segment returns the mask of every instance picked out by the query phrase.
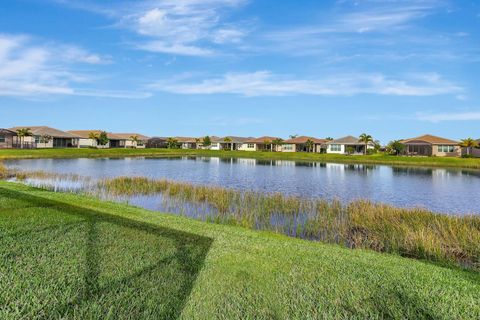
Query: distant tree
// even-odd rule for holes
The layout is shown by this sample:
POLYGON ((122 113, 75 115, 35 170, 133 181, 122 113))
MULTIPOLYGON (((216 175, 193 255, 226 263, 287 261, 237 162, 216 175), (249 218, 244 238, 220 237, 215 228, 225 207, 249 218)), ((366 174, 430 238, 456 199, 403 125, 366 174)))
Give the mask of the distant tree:
POLYGON ((331 137, 326 137, 325 140, 330 141, 335 140, 331 137))
POLYGON ((278 147, 284 144, 284 140, 280 138, 277 138, 271 141, 272 147, 272 151, 278 151, 278 147))
POLYGON ((204 147, 208 147, 211 146, 212 142, 211 143, 211 139, 208 135, 204 137, 202 141, 202 143, 204 147))
POLYGON ((306 139, 308 140, 305 143, 306 149, 307 147, 307 152, 313 152, 314 145, 314 141, 310 139, 306 139))
POLYGON ((22 148, 24 147, 24 143, 25 137, 29 137, 33 135, 30 128, 20 128, 22 129, 17 129, 17 135, 20 139, 20 147, 22 148))
POLYGON ((230 137, 226 137, 225 136, 224 141, 227 145, 227 149, 231 149, 233 152, 233 146, 232 139, 230 137))
POLYGON ((133 135, 129 137, 132 141, 132 147, 134 147, 138 146, 139 140, 140 142, 138 135, 133 135))
POLYGON ((378 140, 376 140, 372 143, 374 143, 374 148, 375 152, 379 152, 380 151, 382 147, 380 141, 378 140))
POLYGON ((109 143, 109 140, 107 132, 103 131, 98 135, 97 143, 102 146, 103 146, 109 143))
POLYGON ((41 136, 40 137, 39 141, 44 144, 44 148, 53 138, 53 137, 49 135, 45 134, 41 136))
POLYGON ((460 146, 466 148, 467 154, 468 155, 470 155, 471 151, 472 148, 480 146, 479 145, 474 139, 470 138, 465 138, 467 139, 462 139, 459 145, 460 146))
POLYGON ((364 151, 365 156, 367 153, 368 144, 371 142, 373 142, 373 140, 372 136, 365 133, 362 133, 359 137, 359 141, 364 143, 365 146, 364 151))
POLYGON ((298 136, 298 134, 293 134, 295 135, 290 135, 289 138, 292 139, 299 137, 298 136))
POLYGON ((396 140, 389 142, 389 143, 386 148, 386 151, 390 154, 394 155, 398 155, 402 154, 405 149, 405 145, 400 142, 400 140, 396 140))
POLYGON ((170 149, 178 149, 180 146, 178 140, 172 137, 169 137, 167 140, 167 148, 170 149))
POLYGON ((355 149, 353 147, 349 146, 346 148, 346 152, 348 155, 352 155, 355 151, 355 149))

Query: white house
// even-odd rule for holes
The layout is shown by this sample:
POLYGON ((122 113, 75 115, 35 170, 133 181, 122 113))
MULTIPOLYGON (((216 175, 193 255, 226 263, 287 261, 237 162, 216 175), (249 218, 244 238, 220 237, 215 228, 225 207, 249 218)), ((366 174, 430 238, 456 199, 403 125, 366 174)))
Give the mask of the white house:
MULTIPOLYGON (((359 141, 359 138, 352 136, 348 136, 341 138, 337 139, 327 142, 327 147, 326 152, 330 154, 364 154, 365 147, 365 143, 359 141)), ((374 143, 370 141, 367 145, 367 149, 374 149, 374 143)))

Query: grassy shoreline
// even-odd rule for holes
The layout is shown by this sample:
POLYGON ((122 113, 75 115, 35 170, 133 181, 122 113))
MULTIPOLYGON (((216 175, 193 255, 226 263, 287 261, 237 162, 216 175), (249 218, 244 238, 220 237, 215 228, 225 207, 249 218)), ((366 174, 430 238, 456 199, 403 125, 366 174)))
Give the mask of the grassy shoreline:
POLYGON ((265 232, 252 231, 239 227, 210 224, 167 214, 160 214, 122 204, 110 203, 79 195, 56 193, 0 181, 0 246, 1 250, 0 273, 4 275, 0 284, 0 291, 7 300, 1 299, 0 318, 137 318, 224 319, 243 318, 270 319, 341 318, 474 319, 480 317, 480 274, 453 268, 447 268, 393 255, 365 250, 349 250, 337 246, 305 241, 265 232))
POLYGON ((193 150, 169 149, 43 149, 30 150, 4 149, 0 151, 0 160, 17 159, 58 158, 74 158, 119 157, 134 157, 138 156, 149 157, 200 156, 230 158, 228 157, 241 158, 248 158, 264 160, 281 160, 321 162, 353 164, 371 164, 401 166, 415 166, 449 168, 480 169, 480 158, 476 159, 429 157, 411 157, 401 156, 401 157, 379 154, 367 156, 352 156, 328 154, 299 153, 265 152, 233 151, 193 150))

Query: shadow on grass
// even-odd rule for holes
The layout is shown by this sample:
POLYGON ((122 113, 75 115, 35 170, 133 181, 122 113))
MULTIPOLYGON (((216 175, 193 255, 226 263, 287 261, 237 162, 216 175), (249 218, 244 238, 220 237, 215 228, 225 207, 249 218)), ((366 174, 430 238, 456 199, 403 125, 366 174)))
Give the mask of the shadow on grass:
MULTIPOLYGON (((48 310, 41 310, 47 318, 79 317, 100 318, 110 317, 117 318, 156 318, 173 319, 180 315, 212 243, 213 239, 137 221, 110 214, 3 188, 0 188, 0 196, 15 201, 20 200, 26 208, 49 208, 80 219, 78 224, 86 238, 81 240, 85 245, 83 256, 84 266, 78 266, 84 272, 81 289, 65 303, 65 299, 54 306, 48 306, 48 310), (137 239, 139 249, 143 245, 150 258, 139 262, 140 267, 122 265, 124 257, 118 257, 120 262, 115 265, 115 253, 109 252, 101 244, 105 233, 111 236, 111 232, 122 235, 126 233, 144 235, 137 239), (107 255, 117 269, 119 264, 124 270, 109 271, 118 277, 109 278, 101 273, 107 273, 102 262, 107 255), (152 248, 145 248, 151 243, 147 241, 154 241, 152 248), (158 250, 157 254, 149 250, 158 250)), ((25 237, 30 231, 34 238, 36 233, 44 231, 48 232, 57 227, 67 227, 63 232, 67 233, 69 228, 76 223, 68 222, 64 224, 43 227, 39 230, 24 231, 11 235, 15 239, 25 237)), ((126 252, 121 245, 118 254, 135 256, 136 252, 126 252)), ((115 242, 124 241, 128 244, 132 239, 114 238, 115 242)), ((136 259, 129 258, 127 264, 136 259)))

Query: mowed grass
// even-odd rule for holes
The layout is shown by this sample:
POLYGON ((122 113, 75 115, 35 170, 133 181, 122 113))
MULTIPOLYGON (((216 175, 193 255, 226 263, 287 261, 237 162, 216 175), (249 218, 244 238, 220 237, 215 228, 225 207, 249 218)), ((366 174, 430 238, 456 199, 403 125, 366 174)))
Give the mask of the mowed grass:
POLYGON ((161 149, 93 149, 83 148, 81 149, 36 149, 32 150, 4 149, 0 150, 0 160, 5 159, 38 158, 66 158, 95 157, 128 157, 137 156, 154 157, 177 156, 195 156, 218 157, 250 158, 264 160, 279 160, 306 161, 359 164, 381 164, 405 166, 446 167, 452 167, 470 169, 480 169, 480 158, 429 157, 420 157, 392 156, 381 153, 367 156, 360 155, 354 156, 329 154, 307 153, 266 152, 254 151, 225 151, 203 150, 161 149))
POLYGON ((0 181, 0 319, 41 318, 112 319, 130 318, 157 319, 314 319, 334 318, 471 319, 480 318, 480 277, 478 273, 440 266, 392 255, 363 250, 354 250, 291 238, 266 232, 256 232, 239 227, 209 224, 172 215, 156 213, 122 204, 110 203, 79 195, 56 193, 0 181))

